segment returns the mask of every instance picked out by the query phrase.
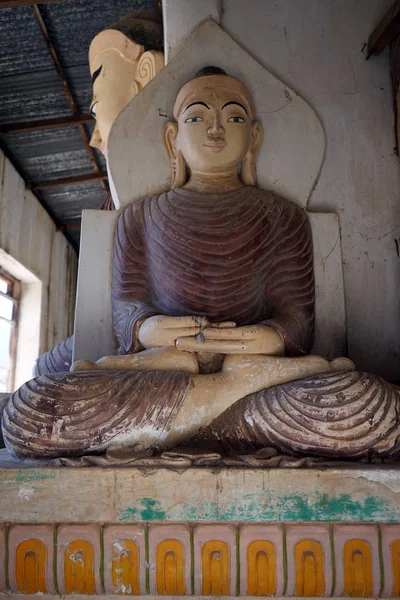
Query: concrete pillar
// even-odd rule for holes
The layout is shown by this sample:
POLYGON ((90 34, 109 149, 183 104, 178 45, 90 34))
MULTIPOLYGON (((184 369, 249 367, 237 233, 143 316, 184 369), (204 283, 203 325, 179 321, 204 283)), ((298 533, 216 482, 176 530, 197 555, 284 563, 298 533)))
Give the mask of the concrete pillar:
POLYGON ((165 60, 167 64, 174 56, 196 27, 205 20, 212 19, 219 24, 221 16, 221 0, 163 0, 164 44, 165 60))

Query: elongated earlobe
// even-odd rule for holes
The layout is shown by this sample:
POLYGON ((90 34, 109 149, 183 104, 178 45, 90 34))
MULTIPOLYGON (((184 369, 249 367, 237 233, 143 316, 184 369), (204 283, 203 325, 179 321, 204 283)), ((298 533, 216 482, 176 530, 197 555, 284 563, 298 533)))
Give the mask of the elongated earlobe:
POLYGON ((263 132, 261 124, 256 121, 252 125, 252 144, 244 159, 243 159, 240 177, 241 181, 246 185, 253 186, 257 186, 257 179, 256 164, 257 158, 263 139, 263 132))
POLYGON ((171 189, 182 187, 186 182, 186 174, 185 161, 183 155, 176 147, 176 143, 178 131, 177 123, 173 122, 168 122, 165 127, 164 132, 164 143, 170 160, 171 168, 171 189))

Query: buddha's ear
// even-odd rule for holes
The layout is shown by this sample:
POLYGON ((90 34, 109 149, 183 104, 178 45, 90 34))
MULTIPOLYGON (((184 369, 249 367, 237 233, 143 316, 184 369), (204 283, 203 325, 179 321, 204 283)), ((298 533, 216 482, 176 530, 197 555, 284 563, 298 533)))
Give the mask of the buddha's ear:
POLYGON ((92 136, 89 142, 90 146, 97 148, 101 150, 103 142, 102 141, 101 135, 97 123, 95 123, 95 125, 92 136))
POLYGON ((146 85, 163 69, 164 65, 164 53, 152 50, 151 50, 143 53, 138 62, 136 79, 141 89, 146 85))
POLYGON ((252 130, 251 134, 252 138, 251 145, 242 163, 241 175, 241 179, 244 184, 253 186, 257 185, 256 161, 263 139, 263 130, 260 122, 256 121, 252 123, 252 130))
POLYGON ((258 121, 254 121, 252 124, 252 149, 253 153, 257 159, 259 151, 263 141, 263 129, 261 123, 258 121))
POLYGON ((170 160, 171 168, 171 189, 182 187, 186 182, 186 173, 184 157, 181 152, 177 147, 177 143, 178 127, 177 123, 169 121, 164 128, 164 143, 170 160))

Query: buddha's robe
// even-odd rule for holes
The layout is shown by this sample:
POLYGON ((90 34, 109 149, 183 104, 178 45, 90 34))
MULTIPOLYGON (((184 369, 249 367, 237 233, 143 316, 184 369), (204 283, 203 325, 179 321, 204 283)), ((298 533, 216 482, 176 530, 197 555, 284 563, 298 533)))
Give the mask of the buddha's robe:
POLYGON ((151 440, 155 448, 162 445, 183 402, 191 381, 187 373, 171 372, 91 371, 82 373, 59 373, 40 376, 24 384, 14 393, 4 409, 2 427, 5 445, 11 454, 19 458, 52 458, 62 456, 81 456, 88 453, 105 451, 111 442, 126 443, 126 439, 130 440, 130 444, 137 452, 142 450, 143 433, 146 440, 151 440))
POLYGON ((200 193, 182 189, 172 190, 164 194, 133 203, 122 213, 117 226, 114 249, 112 294, 115 330, 120 344, 120 353, 131 353, 142 349, 138 339, 138 329, 145 319, 156 314, 175 316, 199 315, 208 317, 212 322, 235 321, 237 325, 262 324, 275 328, 283 337, 287 356, 308 355, 312 344, 314 324, 314 285, 312 243, 310 228, 305 212, 294 204, 262 189, 247 186, 233 192, 219 193, 200 193))
POLYGON ((70 336, 47 352, 39 356, 34 365, 33 374, 36 377, 42 375, 69 371, 72 363, 73 340, 73 336, 70 336))
POLYGON ((398 460, 400 456, 400 390, 376 375, 360 372, 321 374, 275 386, 247 396, 234 404, 189 442, 191 446, 224 455, 252 453, 266 447, 272 447, 282 454, 347 459, 387 459, 398 460))

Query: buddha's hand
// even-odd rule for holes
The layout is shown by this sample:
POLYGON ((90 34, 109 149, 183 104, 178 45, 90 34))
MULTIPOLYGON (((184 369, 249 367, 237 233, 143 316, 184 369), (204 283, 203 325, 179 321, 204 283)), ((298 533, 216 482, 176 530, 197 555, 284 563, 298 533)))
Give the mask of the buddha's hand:
POLYGON ((205 351, 227 354, 253 354, 276 355, 284 355, 284 342, 280 334, 274 329, 270 327, 262 325, 247 326, 231 328, 221 328, 207 327, 195 336, 180 338, 177 339, 176 346, 179 350, 194 351, 194 352, 205 351))
POLYGON ((197 335, 207 328, 216 327, 223 327, 232 328, 236 324, 231 322, 211 325, 207 318, 198 316, 177 317, 173 317, 161 315, 155 315, 145 320, 141 325, 139 329, 138 335, 140 343, 145 349, 157 347, 166 347, 170 346, 174 347, 178 338, 181 339, 191 338, 195 339, 197 335))

